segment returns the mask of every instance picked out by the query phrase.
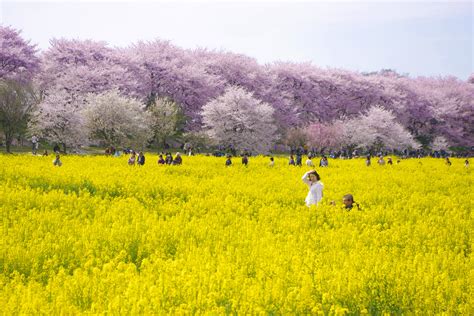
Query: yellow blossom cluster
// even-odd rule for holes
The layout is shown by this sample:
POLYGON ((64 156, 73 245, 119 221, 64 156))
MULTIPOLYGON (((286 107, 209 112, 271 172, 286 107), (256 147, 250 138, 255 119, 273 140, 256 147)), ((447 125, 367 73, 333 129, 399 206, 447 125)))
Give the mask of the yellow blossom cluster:
POLYGON ((308 188, 300 179, 309 168, 289 166, 286 157, 276 157, 274 167, 269 166, 269 157, 251 157, 247 168, 235 157, 232 167, 225 167, 225 158, 199 156, 184 157, 182 166, 158 166, 156 154, 148 154, 145 166, 128 166, 127 157, 63 156, 61 167, 53 167, 52 158, 27 155, 0 156, 0 309, 7 314, 67 314, 90 313, 135 314, 330 314, 334 315, 355 314, 474 314, 474 264, 472 252, 474 225, 474 177, 461 159, 452 159, 452 166, 448 166, 440 159, 420 159, 402 160, 400 164, 366 167, 363 159, 341 160, 330 159, 328 168, 317 168, 324 186, 324 198, 319 206, 306 207, 304 201, 308 188), (342 195, 352 193, 361 207, 346 211, 342 206, 342 195))

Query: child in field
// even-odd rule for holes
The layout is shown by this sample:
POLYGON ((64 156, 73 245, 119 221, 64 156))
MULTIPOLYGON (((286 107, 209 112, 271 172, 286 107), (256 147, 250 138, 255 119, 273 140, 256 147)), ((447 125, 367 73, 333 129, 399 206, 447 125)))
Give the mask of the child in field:
POLYGON ((307 196, 305 200, 307 206, 309 207, 312 205, 316 205, 322 200, 323 196, 323 185, 321 181, 319 180, 321 179, 319 174, 314 170, 309 170, 311 171, 306 172, 302 178, 303 182, 308 185, 309 189, 308 195, 307 196))
POLYGON ((308 156, 308 157, 305 163, 306 163, 306 166, 310 167, 314 167, 314 165, 310 156, 308 156))
POLYGON ((320 167, 327 167, 328 165, 328 160, 326 156, 322 156, 322 157, 319 164, 320 167))
POLYGON ((269 166, 272 167, 274 166, 274 158, 272 157, 270 157, 270 161, 269 166))
POLYGON ((130 166, 134 166, 136 161, 136 153, 133 151, 131 154, 130 159, 129 157, 128 163, 130 166))
POLYGON ((56 156, 54 160, 53 159, 53 164, 54 166, 58 166, 58 167, 62 166, 62 162, 60 160, 60 155, 58 154, 56 154, 56 156))
POLYGON ((371 159, 370 155, 367 155, 365 162, 365 163, 368 168, 371 164, 371 159))
POLYGON ((225 163, 226 167, 228 167, 232 165, 232 162, 230 154, 229 156, 228 154, 227 159, 225 163))
POLYGON ((452 163, 451 162, 449 158, 450 157, 446 157, 446 165, 451 166, 452 163))
POLYGON ((293 155, 290 155, 289 161, 289 165, 293 165, 294 166, 295 165, 295 161, 293 155))

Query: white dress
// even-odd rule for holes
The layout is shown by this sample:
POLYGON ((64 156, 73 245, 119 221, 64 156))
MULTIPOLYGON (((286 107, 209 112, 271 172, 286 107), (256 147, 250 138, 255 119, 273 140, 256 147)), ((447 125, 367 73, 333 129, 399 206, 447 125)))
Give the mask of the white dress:
POLYGON ((305 200, 307 206, 316 205, 322 200, 323 196, 323 182, 319 181, 312 183, 309 179, 309 173, 311 173, 311 171, 310 171, 306 173, 305 174, 302 179, 304 183, 306 183, 309 187, 309 191, 307 196, 305 200))

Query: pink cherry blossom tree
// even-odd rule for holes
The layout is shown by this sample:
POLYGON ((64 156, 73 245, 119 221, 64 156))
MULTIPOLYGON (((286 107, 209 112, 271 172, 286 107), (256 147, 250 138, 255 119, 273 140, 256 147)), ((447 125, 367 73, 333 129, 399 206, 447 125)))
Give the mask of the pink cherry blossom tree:
POLYGON ((401 150, 407 148, 419 148, 419 144, 414 140, 412 136, 401 124, 397 122, 393 113, 379 106, 373 106, 368 112, 357 117, 349 120, 344 125, 344 141, 346 146, 353 146, 368 149, 380 150, 381 149, 394 149, 401 150))
POLYGON ((320 152, 325 152, 325 150, 336 150, 341 149, 344 142, 344 126, 342 121, 338 120, 331 123, 314 123, 309 125, 305 130, 308 140, 307 144, 311 147, 318 148, 320 152))
POLYGON ((230 145, 239 150, 248 150, 260 153, 267 153, 277 139, 276 128, 273 117, 273 108, 269 105, 258 100, 250 93, 239 87, 229 87, 223 95, 210 102, 203 107, 202 115, 204 123, 208 130, 209 136, 221 144, 230 145))
POLYGON ((138 100, 122 96, 119 91, 117 89, 99 94, 90 94, 87 99, 87 104, 82 113, 84 116, 84 126, 88 136, 92 142, 98 142, 103 145, 110 146, 130 146, 142 148, 146 145, 148 140, 153 136, 150 126, 151 120, 149 113, 145 111, 145 105, 138 100))
POLYGON ((29 82, 39 70, 40 59, 36 55, 37 51, 36 46, 25 40, 21 36, 19 31, 9 27, 0 26, 0 79, 10 79, 22 82, 29 82))
POLYGON ((64 89, 55 89, 49 91, 37 108, 33 117, 29 124, 29 129, 31 134, 36 134, 49 142, 62 145, 64 153, 69 148, 77 148, 88 143, 87 136, 84 131, 84 122, 81 110, 83 106, 82 101, 64 89))

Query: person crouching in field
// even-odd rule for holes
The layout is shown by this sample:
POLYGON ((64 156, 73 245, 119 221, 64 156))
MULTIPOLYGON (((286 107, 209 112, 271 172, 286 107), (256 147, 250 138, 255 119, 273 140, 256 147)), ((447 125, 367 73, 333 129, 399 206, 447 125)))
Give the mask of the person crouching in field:
POLYGON ((177 152, 172 164, 175 165, 181 165, 182 163, 182 158, 179 152, 177 152))
MULTIPOLYGON (((360 210, 360 208, 359 204, 355 202, 352 194, 347 194, 343 196, 343 206, 344 210, 349 211, 353 209, 354 205, 357 207, 357 210, 360 210)), ((330 204, 334 206, 336 205, 335 201, 331 201, 331 203, 330 204)))
POLYGON ((160 165, 164 165, 165 164, 165 160, 163 159, 163 155, 161 154, 160 153, 159 158, 157 163, 160 165))
POLYGON ((307 206, 309 207, 312 205, 316 205, 322 200, 323 196, 323 185, 321 181, 319 180, 321 179, 319 174, 314 170, 309 170, 311 171, 306 172, 302 178, 303 182, 307 184, 309 188, 309 191, 307 196, 305 200, 307 206))
POLYGON ((53 164, 54 166, 58 166, 58 167, 62 166, 62 163, 60 159, 60 155, 58 154, 56 154, 56 156, 54 160, 53 159, 53 164))
POLYGON ((349 211, 352 210, 354 205, 356 206, 359 211, 360 209, 359 204, 355 202, 352 194, 347 194, 343 196, 343 202, 345 210, 349 211))

